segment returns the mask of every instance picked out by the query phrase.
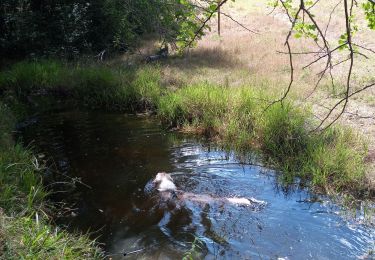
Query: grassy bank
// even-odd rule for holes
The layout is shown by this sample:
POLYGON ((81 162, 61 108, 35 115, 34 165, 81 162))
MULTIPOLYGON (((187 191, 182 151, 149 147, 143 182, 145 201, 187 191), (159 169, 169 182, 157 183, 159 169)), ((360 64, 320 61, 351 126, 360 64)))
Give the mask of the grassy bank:
POLYGON ((157 70, 150 69, 138 72, 134 69, 111 69, 105 66, 82 65, 78 64, 66 66, 59 62, 46 60, 38 62, 21 62, 16 64, 9 70, 5 71, 0 74, 0 92, 5 93, 6 102, 13 104, 20 101, 25 102, 32 103, 33 97, 45 95, 66 98, 71 98, 77 102, 77 104, 86 106, 90 108, 100 108, 108 110, 123 111, 131 111, 142 110, 148 108, 152 109, 161 94, 161 89, 158 83, 160 82, 160 75, 157 70))
POLYGON ((366 149, 357 134, 348 128, 340 127, 331 128, 323 133, 309 133, 313 125, 313 117, 308 107, 297 106, 291 101, 276 104, 267 109, 268 101, 275 98, 257 86, 227 87, 202 83, 183 87, 173 90, 162 84, 162 76, 158 67, 145 67, 141 69, 115 68, 100 66, 85 66, 74 64, 67 66, 51 60, 35 63, 23 62, 0 74, 0 85, 5 97, 30 102, 32 96, 45 92, 52 95, 71 97, 77 104, 97 108, 103 108, 107 110, 142 111, 147 110, 155 112, 166 126, 201 133, 243 153, 254 149, 260 152, 268 163, 281 170, 283 179, 287 182, 292 182, 297 176, 310 186, 326 193, 349 193, 357 197, 367 197, 372 196, 364 178, 366 149))
POLYGON ((52 96, 59 99, 68 99, 78 106, 85 106, 89 108, 122 111, 150 111, 155 113, 166 126, 205 135, 229 148, 245 154, 249 151, 257 151, 267 163, 281 170, 280 177, 287 183, 293 182, 297 177, 312 188, 327 193, 342 193, 349 194, 357 198, 369 198, 374 196, 372 187, 367 187, 365 177, 365 165, 366 147, 356 133, 349 129, 341 127, 332 128, 320 134, 309 132, 314 123, 312 115, 308 107, 297 106, 291 101, 276 104, 267 109, 268 101, 273 99, 272 95, 255 86, 229 87, 200 83, 189 85, 174 89, 163 83, 162 75, 158 67, 145 67, 141 69, 72 64, 64 64, 52 61, 19 63, 0 73, 0 92, 1 96, 0 125, 1 142, 0 153, 0 176, 1 238, 1 252, 6 258, 19 257, 54 258, 99 257, 99 250, 84 236, 75 236, 62 231, 55 231, 49 223, 44 213, 48 203, 45 199, 46 193, 41 184, 41 170, 36 168, 35 159, 31 153, 19 145, 13 143, 11 133, 16 119, 10 116, 13 112, 19 116, 26 112, 19 109, 21 103, 32 105, 42 96, 52 96))
POLYGON ((201 85, 189 86, 161 97, 158 107, 158 114, 166 123, 206 134, 218 138, 223 144, 242 152, 255 149, 261 152, 269 163, 282 171, 281 177, 287 182, 292 183, 296 177, 300 177, 304 183, 308 184, 312 187, 328 193, 348 192, 360 196, 367 196, 364 180, 365 167, 364 162, 366 150, 358 136, 349 129, 335 127, 321 134, 313 134, 308 132, 312 123, 312 116, 307 108, 297 108, 290 102, 278 103, 267 109, 266 94, 259 91, 254 91, 249 87, 228 88, 203 84, 201 85))
POLYGON ((0 246, 0 259, 85 259, 100 258, 101 254, 99 249, 94 244, 87 236, 77 235, 73 235, 54 227, 50 223, 49 218, 47 215, 51 210, 45 199, 47 195, 47 191, 43 188, 42 181, 42 170, 38 165, 36 159, 31 152, 21 146, 14 143, 12 137, 12 133, 15 123, 15 119, 7 106, 0 102, 0 246))

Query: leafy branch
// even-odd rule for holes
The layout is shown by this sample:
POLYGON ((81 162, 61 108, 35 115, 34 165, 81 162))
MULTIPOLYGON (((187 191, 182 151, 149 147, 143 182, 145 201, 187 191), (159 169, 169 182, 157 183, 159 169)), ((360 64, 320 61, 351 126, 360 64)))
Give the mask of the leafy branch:
MULTIPOLYGON (((358 44, 353 41, 354 34, 358 31, 358 27, 355 23, 353 9, 356 5, 355 0, 341 0, 335 5, 330 13, 328 23, 325 25, 318 23, 313 12, 314 8, 319 1, 299 0, 297 7, 293 0, 276 0, 271 4, 275 9, 278 5, 284 10, 291 23, 291 27, 287 34, 285 44, 287 48, 287 52, 279 52, 289 55, 290 75, 290 79, 286 90, 280 99, 273 101, 266 109, 278 102, 283 102, 289 93, 294 81, 294 69, 293 59, 294 55, 313 55, 314 57, 307 65, 303 66, 304 70, 325 59, 325 64, 322 70, 317 74, 318 78, 313 90, 308 97, 319 88, 321 81, 327 74, 331 77, 331 85, 335 84, 332 72, 333 68, 342 63, 349 62, 349 67, 346 75, 346 79, 344 96, 334 104, 320 122, 314 131, 327 129, 339 119, 346 109, 350 98, 355 95, 374 86, 375 82, 371 82, 359 89, 354 90, 352 76, 355 63, 355 58, 358 56, 369 58, 363 51, 375 55, 375 51, 370 48, 358 44), (337 46, 331 47, 327 38, 327 32, 330 25, 333 14, 337 7, 343 3, 345 26, 345 32, 340 36, 337 46), (296 38, 304 37, 312 39, 318 48, 317 51, 296 52, 291 49, 291 34, 296 38), (344 58, 333 64, 333 55, 339 51, 347 51, 348 55, 344 58), (338 110, 338 114, 332 117, 332 114, 338 110)), ((370 29, 375 29, 375 5, 373 0, 370 0, 362 5, 370 29)))

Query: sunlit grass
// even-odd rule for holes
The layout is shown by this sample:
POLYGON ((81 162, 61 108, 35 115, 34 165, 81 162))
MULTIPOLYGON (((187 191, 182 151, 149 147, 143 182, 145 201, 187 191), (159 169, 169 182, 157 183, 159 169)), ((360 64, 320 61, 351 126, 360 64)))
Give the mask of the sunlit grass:
POLYGON ((34 215, 18 217, 10 217, 0 214, 0 218, 1 224, 0 229, 2 233, 0 240, 2 247, 0 251, 0 257, 3 259, 103 259, 100 250, 96 247, 95 242, 90 240, 87 236, 81 235, 73 235, 57 228, 54 228, 46 222, 42 215, 34 214, 34 215))
POLYGON ((183 88, 162 97, 158 106, 158 113, 162 120, 171 126, 194 129, 211 137, 219 137, 222 142, 237 150, 246 151, 257 149, 270 164, 281 170, 283 179, 288 182, 293 182, 295 177, 299 177, 311 186, 327 192, 353 192, 360 196, 365 171, 364 162, 366 150, 359 137, 348 129, 335 127, 323 133, 311 133, 312 115, 308 108, 296 108, 291 101, 276 104, 267 109, 267 104, 264 100, 264 94, 249 87, 230 88, 201 84, 183 88))
MULTIPOLYGON (((314 123, 310 107, 298 105, 289 99, 268 108, 269 100, 275 100, 275 92, 266 88, 268 82, 259 80, 240 86, 231 86, 229 81, 224 84, 214 84, 203 81, 174 88, 165 85, 162 77, 163 69, 158 66, 147 66, 129 69, 90 65, 84 66, 44 61, 40 64, 33 62, 17 64, 6 71, 0 73, 0 88, 3 94, 3 99, 14 109, 18 103, 27 102, 30 95, 44 95, 60 98, 62 92, 65 98, 73 99, 77 105, 97 109, 124 111, 153 111, 167 128, 173 128, 202 134, 221 144, 242 154, 257 152, 269 166, 273 166, 281 172, 280 177, 285 183, 292 183, 298 178, 305 184, 314 189, 328 193, 346 193, 356 197, 364 198, 366 186, 364 175, 366 170, 365 165, 366 148, 359 136, 349 129, 338 126, 321 133, 310 132, 314 123)), ((98 248, 92 245, 86 237, 75 237, 63 232, 54 233, 47 220, 41 217, 38 224, 34 214, 39 214, 45 202, 46 193, 42 185, 42 170, 38 167, 37 159, 21 146, 13 143, 11 133, 15 120, 8 105, 0 104, 0 207, 4 210, 2 232, 6 237, 8 248, 3 251, 4 256, 10 255, 19 258, 26 258, 34 254, 41 258, 74 258, 90 256, 98 256, 98 248), (73 239, 78 241, 75 245, 73 239)))
POLYGON ((141 111, 148 110, 156 112, 163 123, 168 127, 176 127, 206 135, 229 145, 233 148, 244 152, 255 149, 261 152, 268 163, 282 170, 284 179, 290 182, 299 177, 314 186, 327 192, 333 190, 337 192, 348 191, 358 193, 361 189, 365 170, 364 165, 365 149, 357 136, 347 129, 341 128, 330 129, 322 134, 310 133, 313 123, 310 107, 298 106, 289 99, 282 103, 277 103, 267 109, 270 100, 275 100, 274 92, 266 89, 267 82, 257 81, 257 86, 249 85, 233 87, 203 82, 185 86, 172 90, 163 86, 161 75, 163 71, 159 66, 145 66, 140 69, 132 69, 128 70, 98 66, 58 65, 53 62, 44 62, 40 65, 32 63, 22 63, 1 74, 2 82, 7 82, 5 90, 20 96, 42 86, 46 89, 65 89, 78 104, 109 110, 141 111), (34 74, 21 70, 36 70, 44 72, 34 74), (17 79, 17 75, 21 75, 21 80, 17 79), (25 74, 28 80, 23 80, 25 74), (36 84, 43 81, 41 86, 36 84), (47 69, 49 63, 52 67, 47 69))

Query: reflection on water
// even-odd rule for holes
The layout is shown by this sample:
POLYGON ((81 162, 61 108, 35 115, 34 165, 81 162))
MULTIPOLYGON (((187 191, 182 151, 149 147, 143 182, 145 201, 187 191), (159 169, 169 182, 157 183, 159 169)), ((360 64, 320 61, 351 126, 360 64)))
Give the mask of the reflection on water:
MULTIPOLYGON (((211 149, 183 136, 174 136, 161 130, 155 122, 145 117, 93 112, 68 111, 47 113, 38 117, 35 124, 29 125, 22 131, 22 137, 25 143, 32 143, 40 152, 51 156, 59 171, 69 177, 82 181, 85 185, 78 184, 73 193, 56 193, 55 200, 73 198, 76 203, 74 211, 64 222, 69 224, 69 228, 93 232, 93 237, 99 237, 107 253, 114 259, 172 259, 181 258, 191 247, 191 243, 197 236, 204 244, 199 253, 202 258, 211 259, 276 259, 280 257, 291 259, 354 259, 364 254, 374 247, 374 230, 357 224, 345 222, 338 216, 336 207, 327 201, 322 203, 308 203, 311 194, 305 191, 294 191, 287 194, 278 191, 273 172, 263 167, 241 164, 231 155, 219 150, 211 149), (267 206, 260 210, 230 205, 203 205, 187 202, 186 207, 172 212, 157 210, 154 202, 144 195, 143 189, 146 184, 158 171, 170 172, 179 188, 190 192, 226 197, 230 196, 253 197, 267 202, 267 206), (128 255, 122 256, 125 251, 128 255)), ((57 177, 46 176, 53 180, 57 177)))

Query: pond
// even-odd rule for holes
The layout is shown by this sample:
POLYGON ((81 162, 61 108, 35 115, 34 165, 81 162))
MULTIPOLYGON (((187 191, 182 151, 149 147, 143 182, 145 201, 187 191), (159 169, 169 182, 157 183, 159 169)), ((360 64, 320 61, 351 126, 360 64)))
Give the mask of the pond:
POLYGON ((142 116, 71 110, 54 110, 37 115, 20 129, 20 136, 25 144, 31 144, 39 153, 39 161, 47 160, 47 164, 56 166, 59 173, 47 170, 45 180, 54 192, 51 198, 57 202, 66 201, 75 203, 64 217, 59 218, 60 224, 65 225, 71 230, 89 232, 102 243, 108 257, 114 259, 179 259, 192 248, 192 243, 196 238, 196 250, 200 258, 214 259, 355 259, 365 255, 374 248, 374 229, 342 218, 339 213, 339 208, 328 200, 300 189, 283 189, 277 182, 275 172, 260 165, 242 163, 232 154, 189 136, 164 131, 156 121, 149 117, 142 116), (160 171, 170 172, 179 189, 197 194, 206 194, 217 197, 251 197, 267 202, 263 208, 256 208, 231 205, 218 205, 186 203, 186 208, 175 214, 159 214, 153 211, 144 192, 145 184, 160 171), (53 183, 62 176, 76 183, 75 189, 68 190, 69 185, 53 183))

